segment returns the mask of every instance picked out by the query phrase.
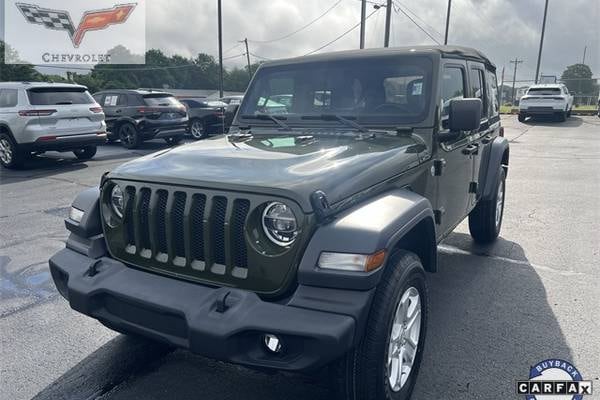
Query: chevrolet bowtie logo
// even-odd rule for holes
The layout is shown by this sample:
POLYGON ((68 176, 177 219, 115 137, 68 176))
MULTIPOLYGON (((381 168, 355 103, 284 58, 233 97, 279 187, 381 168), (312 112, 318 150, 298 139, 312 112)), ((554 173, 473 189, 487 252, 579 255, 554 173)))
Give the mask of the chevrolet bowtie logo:
POLYGON ((113 8, 109 9, 89 11, 84 12, 79 25, 75 27, 68 12, 60 10, 47 9, 34 5, 22 3, 16 3, 16 5, 29 23, 42 25, 49 29, 58 30, 64 30, 68 32, 74 47, 78 48, 86 32, 93 30, 101 30, 106 28, 111 25, 124 23, 137 5, 136 3, 115 5, 113 8))

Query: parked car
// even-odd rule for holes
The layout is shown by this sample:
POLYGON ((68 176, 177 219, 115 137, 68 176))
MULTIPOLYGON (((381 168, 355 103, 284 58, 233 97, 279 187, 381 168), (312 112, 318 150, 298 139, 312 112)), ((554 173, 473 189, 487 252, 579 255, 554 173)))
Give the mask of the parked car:
POLYGON ((195 99, 179 99, 186 106, 189 119, 187 130, 196 140, 206 138, 211 133, 223 133, 227 131, 228 127, 225 122, 225 111, 227 104, 217 100, 195 99))
POLYGON ((518 120, 523 123, 527 117, 531 117, 543 115, 548 115, 553 116, 560 121, 564 121, 571 115, 573 104, 573 97, 569 92, 567 87, 562 84, 538 84, 530 87, 524 96, 520 98, 518 120))
POLYGON ((85 86, 67 84, 16 82, 0 82, 0 162, 4 168, 19 168, 27 158, 33 154, 40 154, 48 151, 73 152, 78 159, 89 160, 96 154, 96 146, 106 142, 106 126, 102 110, 89 93, 85 86))
POLYGON ((499 113, 495 67, 481 52, 464 47, 425 46, 323 54, 264 63, 259 67, 228 135, 187 145, 130 162, 103 176, 100 187, 86 190, 75 199, 66 226, 71 232, 65 248, 50 258, 50 269, 57 288, 73 308, 118 331, 151 337, 209 357, 267 370, 308 371, 330 366, 332 384, 342 399, 408 399, 415 384, 424 348, 430 304, 425 273, 437 271, 437 245, 466 217, 473 240, 486 244, 497 239, 502 225, 510 145, 503 135, 499 113), (294 109, 267 115, 269 97, 290 93, 294 109), (444 111, 438 106, 453 98, 444 111))
POLYGON ((231 96, 221 99, 221 100, 228 104, 225 110, 225 125, 228 131, 232 123, 243 99, 243 96, 231 96))
POLYGON ((164 139, 169 145, 176 145, 183 139, 188 123, 188 118, 185 106, 178 101, 172 94, 162 92, 141 90, 107 90, 93 94, 97 102, 102 105, 105 114, 109 141, 120 140, 124 147, 130 149, 138 147, 144 141, 159 138, 164 139))

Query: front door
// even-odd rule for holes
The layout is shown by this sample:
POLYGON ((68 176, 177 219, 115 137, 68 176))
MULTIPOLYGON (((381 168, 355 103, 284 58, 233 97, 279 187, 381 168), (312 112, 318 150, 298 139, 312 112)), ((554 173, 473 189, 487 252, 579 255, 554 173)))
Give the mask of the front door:
MULTIPOLYGON (((462 132, 459 137, 452 141, 438 144, 438 163, 442 165, 441 175, 437 176, 436 217, 438 236, 446 236, 465 217, 470 197, 469 188, 473 175, 473 161, 472 154, 473 146, 469 132, 462 132)), ((442 91, 441 95, 443 103, 441 132, 448 132, 448 113, 450 100, 466 97, 467 89, 467 67, 465 62, 453 61, 443 66, 442 81, 442 91)))

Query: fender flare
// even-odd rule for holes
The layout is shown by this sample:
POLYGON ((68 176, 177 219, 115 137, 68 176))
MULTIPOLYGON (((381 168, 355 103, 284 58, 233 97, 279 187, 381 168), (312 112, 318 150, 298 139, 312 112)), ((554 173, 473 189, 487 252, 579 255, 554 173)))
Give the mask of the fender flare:
POLYGON ((0 123, 0 128, 5 129, 7 134, 12 138, 15 143, 16 143, 16 141, 14 135, 13 135, 11 130, 9 126, 5 123, 0 123))
POLYGON ((303 285, 360 290, 369 290, 379 283, 383 267, 370 272, 350 272, 322 269, 318 267, 318 261, 322 251, 345 253, 371 254, 386 248, 385 266, 395 249, 408 234, 419 225, 427 226, 427 238, 423 241, 426 245, 431 264, 428 270, 435 271, 437 253, 433 212, 430 202, 425 197, 405 189, 395 189, 371 198, 360 204, 339 214, 334 220, 317 228, 306 248, 298 268, 298 284, 303 285))
POLYGON ((488 200, 492 198, 498 178, 499 172, 499 166, 504 166, 507 174, 508 171, 509 141, 503 137, 496 137, 489 147, 489 150, 483 155, 482 166, 485 165, 486 167, 480 169, 479 182, 484 182, 481 192, 480 198, 483 200, 488 200))
POLYGON ((116 127, 117 129, 121 124, 125 123, 129 123, 133 124, 137 129, 138 127, 138 122, 134 119, 130 117, 124 116, 122 116, 112 121, 112 125, 114 132, 110 132, 114 135, 118 134, 116 127))
POLYGON ((77 223, 69 218, 65 219, 65 227, 71 232, 82 238, 88 238, 102 233, 102 227, 100 217, 99 201, 100 197, 100 187, 92 187, 79 193, 73 202, 71 206, 84 212, 81 222, 77 223))

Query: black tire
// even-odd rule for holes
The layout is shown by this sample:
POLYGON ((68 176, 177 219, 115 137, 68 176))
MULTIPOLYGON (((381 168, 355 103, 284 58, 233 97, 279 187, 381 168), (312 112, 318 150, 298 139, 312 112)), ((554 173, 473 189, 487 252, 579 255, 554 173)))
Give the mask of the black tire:
POLYGON ((572 114, 572 108, 568 110, 566 116, 568 118, 570 118, 572 114))
POLYGON ((164 138, 165 141, 168 145, 173 146, 180 144, 183 139, 183 135, 176 135, 178 136, 173 136, 164 138))
POLYGON ((565 111, 557 114, 556 117, 559 122, 565 122, 567 118, 567 112, 565 111))
POLYGON ((189 129, 190 133, 195 140, 200 140, 205 138, 208 137, 208 129, 206 125, 202 120, 195 118, 196 119, 192 119, 189 123, 189 129))
POLYGON ((128 149, 132 149, 136 148, 140 145, 142 141, 139 133, 137 129, 133 124, 129 123, 124 123, 118 127, 118 135, 122 145, 128 149))
POLYGON ((469 213, 469 227, 470 233, 475 242, 483 244, 491 243, 498 238, 501 229, 504 212, 504 208, 506 189, 505 180, 506 182, 506 174, 504 168, 500 165, 499 178, 495 185, 496 186, 490 200, 480 200, 476 207, 469 213), (501 200, 501 204, 497 203, 501 200))
POLYGON ((518 113, 518 121, 521 122, 525 122, 526 118, 526 116, 525 115, 520 113, 519 115, 518 113))
POLYGON ((86 146, 85 148, 79 149, 73 151, 74 155, 80 160, 89 160, 93 158, 96 154, 97 150, 97 146, 86 146))
POLYGON ((18 147, 14 140, 8 133, 2 132, 0 135, 0 164, 4 167, 10 169, 17 169, 23 167, 24 162, 27 157, 18 147))
POLYGON ((341 399, 382 400, 405 400, 409 399, 414 387, 421 362, 426 333, 429 301, 424 269, 418 257, 412 253, 400 250, 391 257, 383 273, 372 303, 363 338, 358 346, 332 365, 332 384, 335 397, 341 399), (388 356, 392 326, 398 305, 403 295, 414 288, 418 292, 421 304, 420 321, 420 328, 413 364, 406 381, 398 391, 393 391, 388 376, 388 356))

